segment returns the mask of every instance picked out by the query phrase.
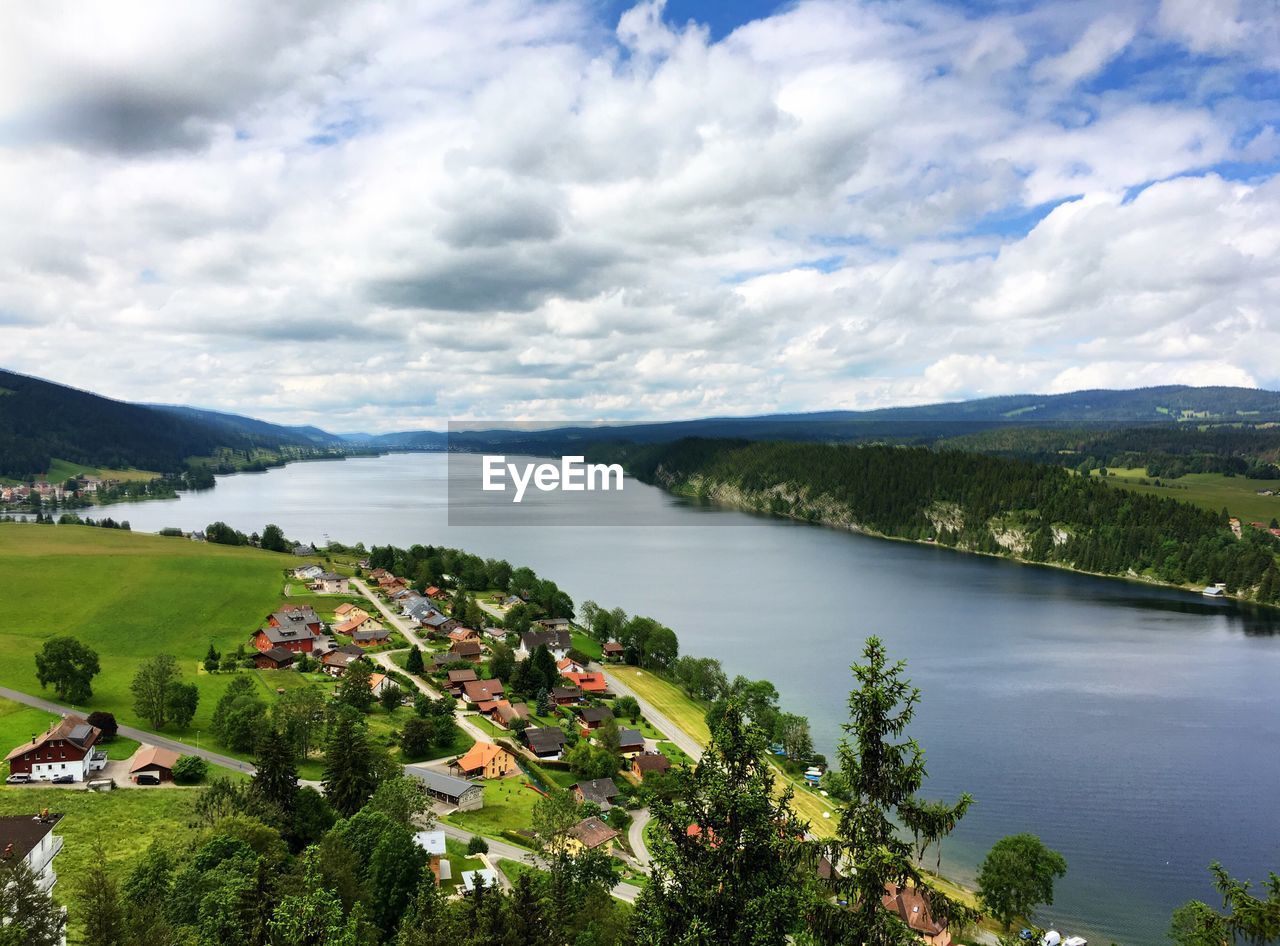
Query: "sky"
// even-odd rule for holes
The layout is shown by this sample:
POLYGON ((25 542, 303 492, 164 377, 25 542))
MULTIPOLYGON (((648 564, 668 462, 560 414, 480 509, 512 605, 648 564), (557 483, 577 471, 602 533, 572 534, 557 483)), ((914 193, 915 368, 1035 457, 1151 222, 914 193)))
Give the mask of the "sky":
POLYGON ((134 401, 190 404, 347 432, 439 427, 449 420, 659 419, 912 404, 997 394, 1180 383, 1280 387, 1280 25, 1274 0, 1073 0, 1069 3, 812 0, 778 5, 760 0, 439 0, 49 1, 0 9, 0 366, 134 401))

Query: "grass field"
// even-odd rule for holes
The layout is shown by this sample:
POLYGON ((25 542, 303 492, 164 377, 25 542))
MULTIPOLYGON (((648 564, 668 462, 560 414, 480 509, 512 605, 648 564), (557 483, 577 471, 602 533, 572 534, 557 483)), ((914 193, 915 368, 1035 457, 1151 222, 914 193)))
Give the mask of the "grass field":
POLYGON ((1137 492, 1188 502, 1214 512, 1220 512, 1225 506, 1230 513, 1246 522, 1260 521, 1266 524, 1273 518, 1280 518, 1280 495, 1267 497, 1257 495, 1258 490, 1269 489, 1280 492, 1280 480, 1256 480, 1210 473, 1188 474, 1173 480, 1162 480, 1162 486, 1154 486, 1154 478, 1149 477, 1145 469, 1110 469, 1106 483, 1137 492))
MULTIPOLYGON (((703 746, 710 743, 710 733, 705 720, 706 708, 695 701, 676 685, 650 672, 624 666, 610 666, 609 672, 615 674, 641 697, 703 746)), ((837 818, 835 807, 820 795, 808 789, 803 783, 775 767, 780 786, 784 783, 795 789, 792 807, 798 816, 809 822, 813 834, 822 837, 832 836, 837 818)))
POLYGON ((505 779, 485 780, 484 805, 481 809, 450 814, 444 820, 473 833, 517 843, 512 837, 504 837, 503 832, 527 829, 531 826, 533 806, 541 796, 523 776, 513 776, 505 779))
MULTIPOLYGON (((170 732, 185 738, 202 729, 202 745, 215 746, 210 735, 210 716, 233 674, 205 674, 198 667, 211 641, 221 651, 234 650, 281 601, 282 569, 295 561, 289 556, 249 549, 184 542, 176 539, 89 527, 0 523, 0 570, 5 582, 5 618, 0 627, 0 684, 53 699, 52 691, 42 691, 36 679, 33 656, 45 639, 60 634, 72 635, 98 652, 102 671, 92 682, 94 695, 86 709, 112 711, 120 723, 151 728, 134 714, 130 684, 139 662, 161 652, 177 657, 185 679, 200 686, 199 709, 187 733, 170 732)), ((265 696, 272 696, 285 674, 245 670, 259 677, 265 696)))
POLYGON ((446 837, 446 859, 450 862, 451 872, 451 879, 441 883, 441 889, 448 893, 452 893, 461 884, 461 876, 464 871, 483 869, 485 865, 479 856, 468 856, 466 852, 466 844, 451 837, 446 837))
POLYGON ((158 478, 161 473, 130 468, 121 470, 86 466, 55 458, 54 457, 44 479, 50 483, 60 484, 69 478, 81 475, 93 476, 102 479, 115 479, 124 481, 139 480, 149 480, 158 478))
POLYGON ((59 789, 0 787, 0 815, 34 815, 44 807, 65 816, 54 831, 64 839, 64 846, 53 864, 60 878, 53 891, 57 900, 69 907, 69 943, 80 944, 77 919, 76 878, 92 862, 94 841, 101 837, 109 870, 120 880, 127 873, 134 858, 159 839, 176 846, 187 844, 196 832, 190 827, 193 817, 196 788, 122 789, 103 794, 59 789))

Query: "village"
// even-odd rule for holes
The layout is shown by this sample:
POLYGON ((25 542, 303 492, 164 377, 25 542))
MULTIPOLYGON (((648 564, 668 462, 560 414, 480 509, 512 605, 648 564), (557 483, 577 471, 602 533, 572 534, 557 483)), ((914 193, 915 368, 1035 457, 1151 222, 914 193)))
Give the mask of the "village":
MULTIPOLYGON (((411 754, 400 736, 404 772, 421 782, 433 804, 414 836, 436 882, 450 896, 469 896, 479 885, 509 888, 514 874, 539 864, 532 819, 535 803, 555 793, 571 798, 579 817, 562 842, 573 852, 590 850, 607 854, 615 865, 614 897, 633 903, 647 877, 649 801, 670 791, 672 766, 696 761, 703 747, 617 678, 625 650, 616 640, 597 642, 567 618, 536 618, 521 632, 502 626, 524 601, 498 592, 469 596, 433 585, 420 589, 366 560, 337 565, 306 560, 284 574, 280 604, 248 635, 235 662, 265 674, 282 695, 305 680, 332 696, 344 682, 365 681, 371 704, 392 708, 397 719, 447 712, 455 727, 446 753, 436 739, 411 754)), ((44 732, 7 751, 10 786, 39 785, 94 792, 167 789, 185 782, 194 761, 203 775, 206 761, 251 771, 253 767, 186 743, 132 731, 140 744, 128 759, 108 758, 106 735, 93 715, 65 714, 44 732)), ((57 881, 54 858, 62 848, 58 813, 43 810, 36 816, 0 817, 0 840, 26 861, 47 890, 57 881)), ((932 945, 949 946, 946 924, 932 921, 924 900, 912 888, 887 890, 884 903, 932 945)), ((315 555, 310 547, 296 547, 299 558, 315 555)), ((702 829, 690 823, 690 837, 702 829)))

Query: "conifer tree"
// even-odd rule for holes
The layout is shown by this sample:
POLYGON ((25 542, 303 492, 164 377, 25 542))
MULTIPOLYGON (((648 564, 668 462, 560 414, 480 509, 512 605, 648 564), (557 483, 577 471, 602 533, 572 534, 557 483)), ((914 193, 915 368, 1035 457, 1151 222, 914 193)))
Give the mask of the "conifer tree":
POLYGON ((274 724, 265 728, 259 736, 255 761, 256 772, 251 785, 254 792, 260 797, 278 807, 282 812, 289 814, 293 812, 299 788, 299 776, 294 748, 285 732, 274 724))

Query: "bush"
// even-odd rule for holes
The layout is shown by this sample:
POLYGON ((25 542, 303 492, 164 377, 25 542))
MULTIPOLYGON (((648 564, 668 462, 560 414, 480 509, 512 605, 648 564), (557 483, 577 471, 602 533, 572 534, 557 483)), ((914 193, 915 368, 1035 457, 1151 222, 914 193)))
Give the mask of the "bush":
POLYGON ((489 850, 489 846, 486 840, 479 836, 473 836, 468 843, 467 848, 467 855, 472 856, 483 854, 487 854, 489 850))
POLYGON ((208 771, 208 764, 205 759, 198 756, 184 755, 178 758, 173 767, 172 772, 175 783, 185 785, 198 784, 204 780, 208 771))

